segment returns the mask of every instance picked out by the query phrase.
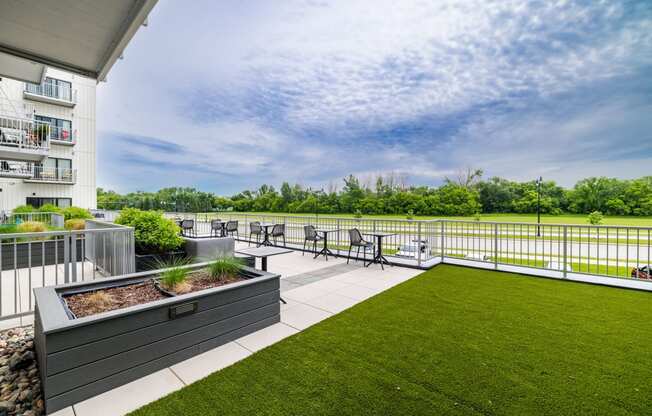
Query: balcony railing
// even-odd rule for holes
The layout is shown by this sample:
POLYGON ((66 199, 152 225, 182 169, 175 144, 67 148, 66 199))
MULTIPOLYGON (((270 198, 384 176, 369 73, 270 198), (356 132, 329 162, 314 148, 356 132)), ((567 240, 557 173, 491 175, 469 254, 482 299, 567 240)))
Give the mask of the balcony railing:
POLYGON ((0 147, 9 147, 17 149, 23 149, 45 151, 49 149, 50 126, 48 123, 34 120, 9 117, 0 115, 0 147))
POLYGON ((69 87, 47 82, 41 84, 25 83, 25 93, 34 96, 39 96, 71 105, 76 104, 76 91, 69 87))
POLYGON ((56 126, 50 126, 50 139, 59 142, 63 142, 69 144, 76 144, 76 131, 69 128, 60 127, 56 126))
POLYGON ((27 164, 23 163, 16 163, 4 161, 0 165, 0 177, 11 178, 25 178, 27 179, 32 177, 33 171, 27 164))
POLYGON ((32 176, 25 181, 32 182, 63 183, 72 184, 76 183, 76 169, 49 168, 40 166, 35 166, 33 170, 32 176))

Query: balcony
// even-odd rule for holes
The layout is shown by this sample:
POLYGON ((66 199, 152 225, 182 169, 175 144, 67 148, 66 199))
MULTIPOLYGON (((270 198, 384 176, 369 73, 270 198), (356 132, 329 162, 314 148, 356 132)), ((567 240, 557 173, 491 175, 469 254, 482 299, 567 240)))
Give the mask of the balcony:
POLYGON ((59 127, 55 126, 50 126, 50 138, 51 144, 63 145, 68 146, 74 146, 76 143, 76 138, 77 134, 76 130, 72 130, 68 128, 59 127))
POLYGON ((66 86, 58 85, 51 83, 46 82, 39 84, 25 83, 24 98, 51 104, 62 105, 68 107, 74 107, 76 104, 76 91, 66 86))
POLYGON ((76 169, 64 169, 50 168, 39 166, 32 167, 31 177, 25 179, 24 182, 31 183, 37 183, 60 184, 72 185, 76 183, 76 169))
POLYGON ((49 146, 50 126, 46 123, 33 120, 9 117, 0 115, 0 159, 21 161, 40 162, 46 158, 49 152, 49 146))
POLYGON ((24 163, 16 162, 9 162, 3 161, 0 165, 0 177, 5 178, 27 179, 31 178, 33 173, 30 167, 24 163))

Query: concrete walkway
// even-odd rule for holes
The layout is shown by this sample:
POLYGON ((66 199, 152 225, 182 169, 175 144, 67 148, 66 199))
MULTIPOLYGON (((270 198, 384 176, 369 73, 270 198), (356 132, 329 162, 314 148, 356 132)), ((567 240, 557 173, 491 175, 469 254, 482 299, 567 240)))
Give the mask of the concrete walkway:
POLYGON ((145 405, 247 357, 257 351, 277 342, 419 274, 421 270, 398 267, 386 267, 383 272, 377 264, 365 269, 360 262, 347 265, 345 259, 331 258, 327 261, 322 257, 315 259, 310 255, 295 252, 269 258, 268 270, 282 275, 281 292, 287 303, 281 306, 281 322, 155 373, 102 394, 55 413, 56 416, 107 416, 122 415, 145 405))

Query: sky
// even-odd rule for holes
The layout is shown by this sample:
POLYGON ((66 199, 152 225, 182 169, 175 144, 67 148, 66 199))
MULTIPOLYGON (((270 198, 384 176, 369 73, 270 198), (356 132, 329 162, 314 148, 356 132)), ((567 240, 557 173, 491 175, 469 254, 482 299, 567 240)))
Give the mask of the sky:
POLYGON ((364 179, 391 173, 407 178, 409 184, 437 186, 463 168, 482 168, 486 177, 498 176, 521 181, 542 177, 568 187, 587 176, 639 177, 652 174, 652 1, 401 0, 201 1, 161 0, 150 14, 147 26, 140 29, 97 93, 98 187, 126 192, 184 185, 226 196, 267 183, 278 187, 284 181, 318 189, 337 183, 351 173, 364 179))

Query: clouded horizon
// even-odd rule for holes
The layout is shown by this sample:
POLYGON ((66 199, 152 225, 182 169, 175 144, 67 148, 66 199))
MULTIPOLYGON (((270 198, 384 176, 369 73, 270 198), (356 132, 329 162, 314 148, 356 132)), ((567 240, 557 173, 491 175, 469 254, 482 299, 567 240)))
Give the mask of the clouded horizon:
POLYGON ((160 1, 150 15, 148 27, 141 28, 98 91, 98 186, 123 192, 183 185, 227 195, 265 183, 277 186, 284 181, 318 188, 352 173, 361 176, 395 172, 407 176, 410 184, 436 185, 462 167, 482 168, 486 175, 526 181, 540 176, 568 187, 585 176, 637 177, 652 174, 652 2, 633 2, 461 1, 303 1, 275 2, 160 1))

